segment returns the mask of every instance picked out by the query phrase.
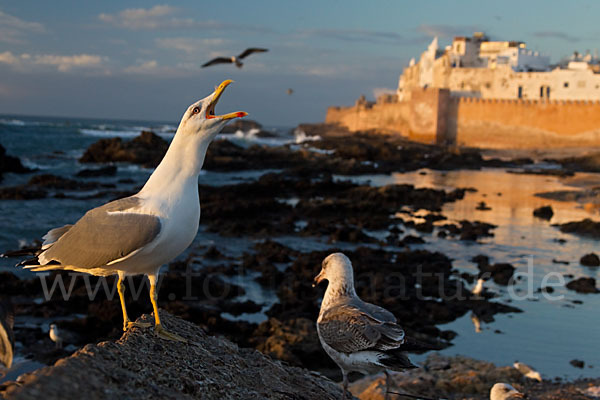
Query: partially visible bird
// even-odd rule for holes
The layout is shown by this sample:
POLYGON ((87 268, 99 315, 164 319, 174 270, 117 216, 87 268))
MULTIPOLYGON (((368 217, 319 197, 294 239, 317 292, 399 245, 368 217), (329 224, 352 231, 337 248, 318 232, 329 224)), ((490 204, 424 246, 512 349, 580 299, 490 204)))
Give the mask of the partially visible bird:
POLYGON ((124 332, 133 326, 148 327, 149 323, 138 323, 130 321, 127 314, 124 295, 125 287, 124 280, 126 276, 144 274, 148 276, 150 283, 150 298, 154 313, 156 335, 167 340, 186 341, 179 336, 165 330, 159 318, 156 283, 161 266, 176 257, 190 245, 196 236, 199 227, 200 207, 198 188, 198 179, 209 145, 229 120, 246 116, 245 112, 236 112, 215 116, 215 107, 224 90, 233 81, 227 80, 219 85, 211 95, 190 105, 184 113, 176 133, 164 157, 141 190, 136 195, 113 201, 89 211, 73 225, 67 225, 51 230, 45 235, 41 250, 36 259, 26 260, 22 264, 33 271, 64 270, 83 272, 97 276, 118 275, 117 287, 122 308, 124 332))
POLYGON ((3 364, 6 368, 10 368, 12 364, 14 353, 14 336, 13 332, 14 322, 14 314, 12 306, 8 302, 2 301, 0 304, 0 364, 3 364))
POLYGON ((483 286, 485 282, 485 280, 481 278, 479 278, 476 283, 475 287, 472 290, 472 294, 476 296, 480 296, 483 291, 483 286))
POLYGON ((261 48, 248 48, 237 56, 225 57, 217 57, 207 62, 201 66, 202 68, 207 67, 212 65, 221 64, 231 63, 235 64, 240 69, 244 64, 239 60, 243 59, 249 55, 254 53, 267 52, 269 49, 261 48))
POLYGON ((386 399, 388 399, 391 384, 388 370, 399 371, 416 367, 403 352, 402 346, 405 342, 405 333, 393 314, 384 308, 362 301, 355 292, 352 263, 343 253, 334 253, 323 259, 321 272, 314 279, 315 285, 324 280, 329 282, 322 302, 317 322, 317 332, 323 348, 341 369, 343 377, 343 398, 346 398, 348 382, 348 373, 352 371, 368 374, 384 371, 386 378, 386 399))
POLYGON ((481 333, 481 322, 478 316, 473 312, 470 314, 470 318, 474 326, 476 334, 477 333, 481 333))
POLYGON ((288 95, 292 95, 294 92, 294 90, 290 88, 289 87, 286 91, 286 92, 288 95))
POLYGON ((51 340, 55 343, 57 349, 61 349, 63 345, 63 339, 60 334, 60 333, 56 324, 50 324, 49 336, 51 340))
POLYGON ((495 383, 490 392, 490 400, 508 400, 523 399, 525 398, 524 394, 520 392, 510 385, 505 383, 495 383))
POLYGON ((525 377, 542 382, 542 378, 540 373, 529 366, 523 363, 519 362, 515 362, 513 365, 515 369, 522 373, 525 377))

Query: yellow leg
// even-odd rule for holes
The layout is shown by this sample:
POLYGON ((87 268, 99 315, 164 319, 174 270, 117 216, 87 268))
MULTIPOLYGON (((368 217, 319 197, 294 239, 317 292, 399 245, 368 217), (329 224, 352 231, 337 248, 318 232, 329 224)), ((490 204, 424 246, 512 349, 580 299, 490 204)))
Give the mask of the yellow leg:
POLYGON ((148 275, 150 283, 150 297, 153 307, 154 314, 155 318, 155 334, 160 337, 167 340, 177 341, 187 343, 187 340, 183 338, 176 334, 169 332, 162 327, 160 320, 157 301, 156 282, 156 275, 148 275))
POLYGON ((151 323, 131 322, 129 319, 127 313, 124 295, 125 291, 125 285, 123 281, 123 276, 119 275, 118 283, 117 287, 120 299, 123 315, 123 331, 127 331, 130 328, 134 327, 147 328, 151 326, 151 323))

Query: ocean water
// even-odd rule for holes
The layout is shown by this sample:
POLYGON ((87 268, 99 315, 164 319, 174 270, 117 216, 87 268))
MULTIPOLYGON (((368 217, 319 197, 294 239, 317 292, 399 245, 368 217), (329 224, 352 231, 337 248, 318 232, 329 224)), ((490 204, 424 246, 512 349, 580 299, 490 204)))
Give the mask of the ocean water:
MULTIPOLYGON (((446 204, 441 212, 451 221, 478 220, 498 225, 493 237, 474 243, 424 234, 425 244, 410 246, 444 253, 452 259, 454 268, 471 273, 477 273, 477 267, 471 260, 474 255, 487 254, 493 262, 507 262, 513 264, 522 278, 512 287, 502 287, 489 282, 486 287, 497 294, 495 301, 505 302, 522 309, 523 313, 498 315, 492 323, 480 322, 480 331, 476 332, 470 314, 439 328, 458 332, 453 346, 443 351, 447 354, 462 354, 508 366, 517 360, 533 365, 546 377, 563 377, 598 376, 600 367, 597 339, 600 335, 600 294, 581 295, 566 289, 563 284, 574 278, 589 276, 600 280, 599 269, 579 266, 579 258, 584 254, 598 250, 597 241, 562 233, 550 224, 590 218, 600 220, 597 215, 588 213, 577 203, 548 200, 537 197, 536 193, 558 190, 576 190, 565 181, 551 176, 511 174, 499 168, 479 171, 456 171, 442 172, 426 170, 404 173, 339 178, 377 185, 409 183, 416 186, 450 190, 457 187, 474 187, 477 192, 468 192, 463 200, 446 204), (542 205, 551 205, 556 213, 550 223, 533 217, 532 210, 542 205), (537 291, 543 285, 553 285, 555 290, 549 298, 537 291), (572 367, 568 362, 575 358, 585 360, 586 366, 583 370, 572 367), (480 201, 485 201, 492 210, 479 211, 475 208, 480 201), (564 274, 571 274, 573 278, 564 278, 564 274), (557 239, 567 240, 561 245, 557 239)), ((176 128, 176 123, 162 122, 90 120, 79 119, 0 116, 0 142, 9 154, 17 156, 29 167, 38 169, 38 173, 48 173, 70 178, 82 169, 95 166, 78 164, 77 160, 88 146, 101 138, 118 137, 133 138, 143 130, 152 130, 169 141, 176 128)), ((90 208, 103 204, 108 198, 82 199, 47 199, 25 201, 0 201, 0 252, 16 249, 41 237, 50 229, 75 221, 90 208)), ((117 176, 93 179, 115 184, 119 190, 133 190, 143 184, 152 171, 138 166, 119 163, 117 176), (124 178, 132 179, 134 183, 119 183, 124 178)), ((217 245, 222 253, 235 257, 250 249, 253 243, 245 238, 223 239, 217 235, 203 231, 202 225, 194 245, 217 245)), ((275 145, 316 139, 294 136, 289 128, 273 127, 279 138, 258 138, 253 131, 227 135, 230 140, 244 146, 256 143, 275 145)), ((263 304, 263 312, 277 300, 273 290, 263 289, 249 277, 229 277, 245 287, 247 292, 240 301, 249 299, 263 304)), ((267 171, 240 171, 229 173, 203 172, 199 183, 216 185, 255 179, 267 171)), ((272 238, 292 248, 304 251, 331 248, 324 239, 289 237, 272 238)), ((0 186, 11 186, 26 182, 31 175, 6 174, 0 186)), ((223 317, 260 322, 266 318, 262 313, 234 317, 229 315, 223 317)), ((0 270, 14 270, 15 259, 0 259, 0 270)), ((33 321, 20 316, 16 324, 39 324, 43 330, 44 321, 33 321)), ((598 174, 577 174, 579 180, 599 180, 598 174)), ((340 243, 335 246, 350 249, 355 245, 340 243)), ((16 270, 19 275, 28 276, 29 272, 16 270)), ((369 232, 376 237, 385 232, 369 232)))

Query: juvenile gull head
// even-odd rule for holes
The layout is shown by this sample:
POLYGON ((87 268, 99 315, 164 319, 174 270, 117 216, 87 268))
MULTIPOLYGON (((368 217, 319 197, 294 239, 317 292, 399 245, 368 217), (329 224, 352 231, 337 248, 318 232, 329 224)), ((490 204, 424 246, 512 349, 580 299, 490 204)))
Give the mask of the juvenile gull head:
POLYGON ((209 145, 224 125, 230 120, 248 115, 241 111, 220 115, 215 115, 215 107, 223 92, 233 82, 227 79, 217 87, 213 93, 189 106, 182 117, 176 133, 163 159, 140 191, 135 195, 108 203, 89 211, 74 224, 56 228, 46 234, 42 248, 36 259, 24 262, 25 267, 37 271, 60 269, 77 271, 99 276, 118 275, 119 279, 117 287, 121 303, 125 330, 133 326, 146 327, 151 324, 130 322, 126 311, 124 295, 125 287, 124 276, 143 274, 148 276, 150 283, 150 299, 153 305, 156 335, 166 339, 184 341, 181 337, 166 331, 161 325, 158 311, 156 283, 160 267, 174 259, 192 243, 198 231, 200 215, 200 206, 198 188, 198 178, 209 145))

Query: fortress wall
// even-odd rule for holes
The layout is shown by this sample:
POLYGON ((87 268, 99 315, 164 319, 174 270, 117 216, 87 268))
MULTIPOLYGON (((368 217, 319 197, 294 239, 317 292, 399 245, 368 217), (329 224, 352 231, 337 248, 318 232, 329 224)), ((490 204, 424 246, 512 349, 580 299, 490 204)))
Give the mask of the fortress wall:
POLYGON ((417 141, 431 143, 435 142, 440 129, 445 129, 446 118, 445 114, 440 114, 440 110, 444 110, 448 102, 449 94, 447 90, 433 89, 419 89, 411 92, 410 101, 404 101, 393 103, 380 103, 365 105, 358 105, 351 107, 330 107, 327 111, 325 123, 334 123, 346 127, 351 131, 376 130, 383 133, 394 133, 401 134, 417 141))
POLYGON ((600 145, 600 101, 557 101, 451 98, 448 103, 447 122, 447 129, 444 136, 447 142, 454 142, 459 145, 492 148, 528 148, 596 146, 600 145))

